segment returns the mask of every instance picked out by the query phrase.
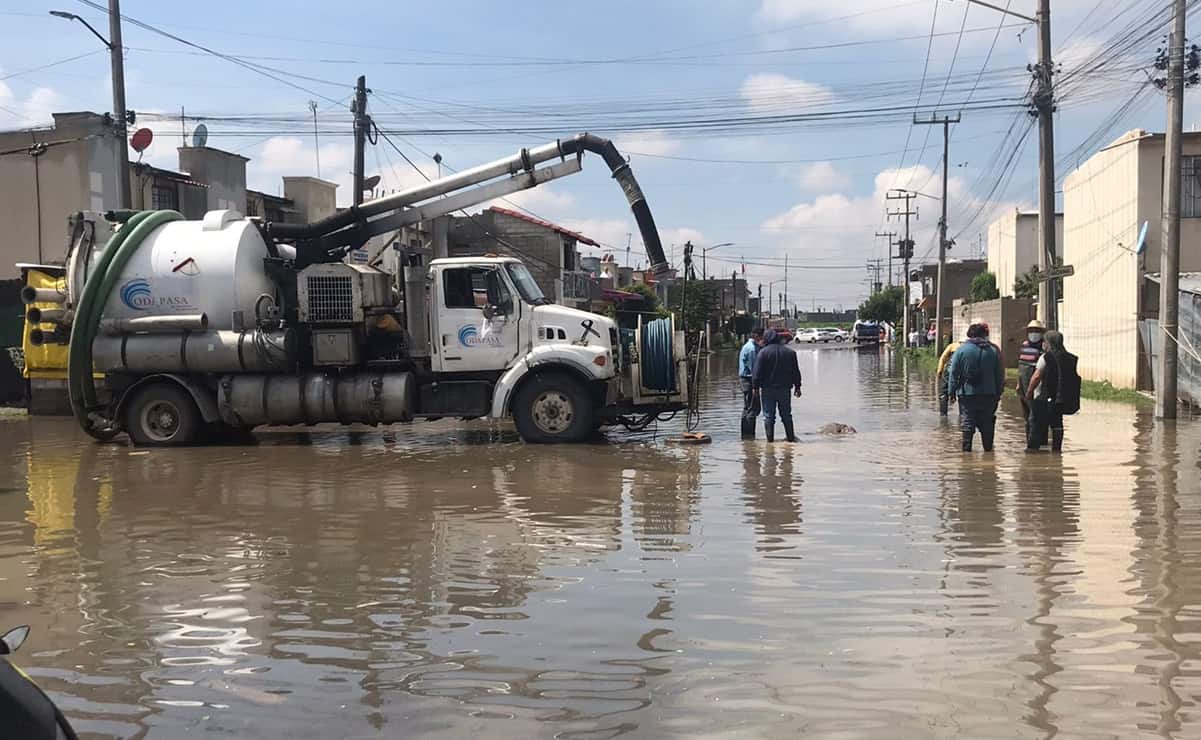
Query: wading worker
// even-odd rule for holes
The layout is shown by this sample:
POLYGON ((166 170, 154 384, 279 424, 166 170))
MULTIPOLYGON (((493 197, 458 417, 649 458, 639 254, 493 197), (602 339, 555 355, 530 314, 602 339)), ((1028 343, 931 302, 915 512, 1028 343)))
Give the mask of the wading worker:
POLYGON ((764 338, 764 344, 756 356, 753 374, 753 386, 761 401, 767 442, 773 442, 775 417, 779 415, 783 425, 787 441, 796 442, 791 411, 790 390, 797 398, 801 396, 802 379, 795 352, 782 341, 782 337, 773 329, 767 329, 764 338))
POLYGON ((739 382, 744 402, 741 420, 741 434, 743 439, 754 439, 755 434, 756 418, 761 410, 759 395, 754 391, 753 376, 755 360, 759 350, 763 343, 764 331, 761 327, 753 328, 747 341, 743 346, 739 355, 739 382))
POLYGON ((1045 334, 1044 350, 1039 359, 1024 398, 1030 405, 1030 417, 1028 427, 1027 450, 1036 451, 1048 442, 1048 429, 1051 434, 1051 450, 1057 452, 1062 450, 1064 438, 1064 413, 1074 413, 1079 407, 1079 378, 1077 368, 1077 357, 1066 351, 1062 334, 1053 330, 1045 334))
POLYGON ((952 357, 947 375, 948 393, 956 395, 959 406, 962 436, 962 451, 971 452, 975 430, 979 430, 984 450, 988 452, 993 450, 997 406, 1004 386, 1004 369, 998 351, 988 338, 986 324, 972 324, 968 330, 968 339, 956 351, 952 357))
MULTIPOLYGON (((936 371, 936 385, 939 401, 939 411, 941 416, 948 416, 949 403, 952 396, 948 391, 946 372, 949 364, 956 350, 961 346, 961 342, 953 341, 948 344, 939 358, 936 371)), ((982 323, 975 319, 970 323, 973 325, 982 323)))
POLYGON ((1022 343, 1019 353, 1019 361, 1017 389, 1026 426, 1027 443, 1030 444, 1033 427, 1032 407, 1027 398, 1027 392, 1039 361, 1045 350, 1044 341, 1045 325, 1040 321, 1036 319, 1029 322, 1026 328, 1028 338, 1022 343))

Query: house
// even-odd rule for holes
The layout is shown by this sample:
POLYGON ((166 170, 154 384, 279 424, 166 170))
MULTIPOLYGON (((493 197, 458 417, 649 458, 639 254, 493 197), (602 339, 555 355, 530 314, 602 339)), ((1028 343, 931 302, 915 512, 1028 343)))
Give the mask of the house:
MULTIPOLYGON (((948 259, 945 264, 944 275, 946 287, 941 296, 942 300, 943 334, 949 336, 953 330, 952 310, 955 301, 969 298, 972 280, 978 275, 987 270, 987 261, 982 259, 964 260, 956 260, 948 259)), ((915 293, 916 309, 920 314, 915 320, 914 326, 921 328, 927 327, 936 320, 935 298, 938 294, 938 262, 922 265, 911 273, 911 280, 920 284, 920 293, 915 293)))
MULTIPOLYGON (((599 283, 589 272, 582 269, 578 249, 579 244, 600 247, 599 243, 580 233, 515 210, 493 206, 478 214, 449 217, 447 232, 448 255, 453 257, 492 254, 512 255, 523 261, 545 295, 557 303, 586 309, 599 294, 599 283)), ((613 287, 627 287, 625 283, 613 287)))
MULTIPOLYGON (((988 226, 988 271, 995 275, 1001 297, 1013 297, 1015 280, 1038 265, 1038 253, 1040 241, 1038 212, 1014 209, 995 220, 988 226)), ((1056 213, 1056 245, 1063 244, 1063 213, 1056 213)))
MULTIPOLYGON (((1148 346, 1139 337, 1139 322, 1158 318, 1157 288, 1153 288, 1148 274, 1159 272, 1161 255, 1164 135, 1134 129, 1100 150, 1065 178, 1063 188, 1064 218, 1063 260, 1074 269, 1074 276, 1064 278, 1060 324, 1070 350, 1079 356, 1079 372, 1086 379, 1107 380, 1117 387, 1153 390, 1154 381, 1148 346)), ((1183 175, 1180 271, 1189 273, 1201 270, 1201 133, 1185 133, 1182 139, 1183 175)))

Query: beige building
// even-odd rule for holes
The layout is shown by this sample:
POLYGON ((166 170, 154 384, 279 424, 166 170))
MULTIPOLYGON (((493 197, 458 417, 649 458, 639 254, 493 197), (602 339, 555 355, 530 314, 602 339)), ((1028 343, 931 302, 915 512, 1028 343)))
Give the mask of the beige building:
MULTIPOLYGON (((50 263, 61 260, 65 252, 69 215, 80 210, 102 211, 118 207, 117 165, 124 148, 107 115, 88 112, 55 113, 53 127, 0 132, 0 222, 5 228, 0 244, 0 284, 20 278, 16 263, 50 263)), ((246 187, 246 157, 209 147, 179 147, 179 172, 139 162, 130 164, 131 206, 136 209, 174 209, 191 219, 199 219, 209 210, 231 208, 249 215, 285 222, 304 222, 319 219, 335 212, 335 183, 311 177, 283 177, 283 196, 251 190, 246 187)))
MULTIPOLYGON (((1159 272, 1160 258, 1164 136, 1136 129, 1125 134, 1086 161, 1064 179, 1064 264, 1074 267, 1075 275, 1065 279, 1060 321, 1069 349, 1080 357, 1079 370, 1084 379, 1107 380, 1117 387, 1151 389, 1153 380, 1147 353, 1139 338, 1139 319, 1156 318, 1158 309, 1145 275, 1159 272), (1139 234, 1146 225, 1145 244, 1139 244, 1139 234)), ((1201 271, 1201 133, 1183 134, 1183 179, 1180 271, 1201 271)))
MULTIPOLYGON (((996 276, 997 286, 1002 297, 1015 297, 1014 284, 1017 278, 1038 265, 1039 232, 1038 227, 1038 212, 1014 209, 992 222, 988 229, 988 270, 996 276)), ((1056 244, 1063 244, 1063 214, 1059 212, 1056 216, 1056 244)))

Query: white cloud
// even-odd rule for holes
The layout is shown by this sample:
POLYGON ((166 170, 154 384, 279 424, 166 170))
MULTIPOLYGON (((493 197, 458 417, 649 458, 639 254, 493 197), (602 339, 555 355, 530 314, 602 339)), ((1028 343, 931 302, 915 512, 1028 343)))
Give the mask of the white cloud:
POLYGON ((805 192, 822 193, 842 191, 851 187, 852 183, 850 176, 835 167, 831 162, 825 161, 802 165, 796 170, 791 169, 785 170, 784 174, 794 180, 805 192))
POLYGON ((566 212, 574 206, 576 200, 571 194, 558 191, 546 185, 542 185, 505 196, 504 199, 496 199, 470 210, 482 210, 494 205, 504 208, 514 208, 515 206, 526 209, 543 217, 552 217, 566 212))
POLYGON ((662 156, 676 154, 682 147, 682 142, 665 131, 661 130, 650 130, 641 133, 618 137, 614 142, 623 154, 642 154, 656 156, 662 156))
MULTIPOLYGON (((53 121, 52 113, 62 110, 62 96, 50 87, 35 87, 25 98, 21 98, 4 82, 0 79, 0 128, 11 129, 50 125, 53 121)), ((0 68, 1 74, 4 68, 0 68)))
POLYGON ((743 83, 740 89, 740 95, 746 104, 755 112, 765 114, 781 114, 821 108, 834 102, 836 98, 832 90, 820 84, 773 73, 758 73, 748 77, 743 83))

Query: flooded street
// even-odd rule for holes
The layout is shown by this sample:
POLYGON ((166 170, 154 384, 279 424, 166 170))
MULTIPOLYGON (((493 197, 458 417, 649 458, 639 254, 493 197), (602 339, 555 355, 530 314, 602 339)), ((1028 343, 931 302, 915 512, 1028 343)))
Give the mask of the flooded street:
POLYGON ((794 407, 801 444, 740 442, 734 356, 705 360, 702 425, 713 445, 682 448, 662 442, 680 423, 583 446, 538 447, 521 444, 509 426, 444 422, 379 429, 260 432, 256 444, 151 451, 87 442, 70 419, 0 418, 0 625, 35 627, 17 660, 57 701, 80 732, 94 736, 562 738, 663 737, 1201 737, 1201 422, 1160 425, 1130 406, 1089 402, 1069 422, 1065 455, 1025 455, 1016 399, 1003 403, 995 455, 960 455, 954 424, 938 418, 929 385, 875 351, 801 350, 806 396, 794 407), (857 427, 855 436, 827 437, 811 433, 832 420, 857 427))

